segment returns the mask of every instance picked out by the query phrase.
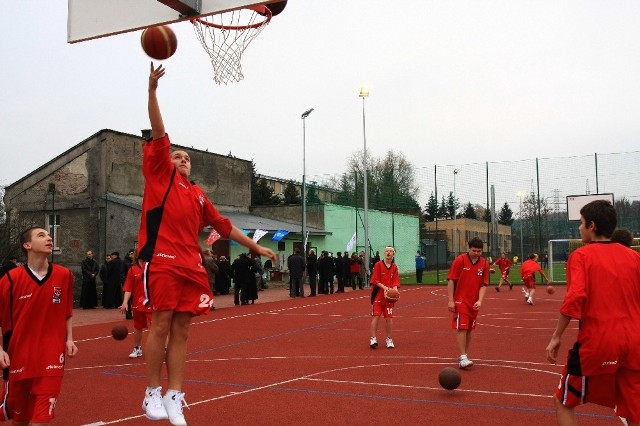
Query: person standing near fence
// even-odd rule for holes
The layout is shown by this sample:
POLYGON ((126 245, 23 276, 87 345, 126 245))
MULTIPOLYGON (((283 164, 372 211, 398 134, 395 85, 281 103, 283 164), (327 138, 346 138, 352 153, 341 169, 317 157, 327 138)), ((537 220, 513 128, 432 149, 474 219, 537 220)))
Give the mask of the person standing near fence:
POLYGON ((473 361, 467 355, 471 339, 472 332, 475 328, 477 316, 482 305, 488 283, 489 263, 482 255, 484 245, 482 240, 476 237, 468 241, 468 253, 462 254, 455 258, 447 276, 448 284, 448 310, 453 313, 452 328, 457 330, 456 341, 460 355, 458 360, 460 369, 464 369, 473 365, 473 361))
POLYGON ((416 277, 416 283, 420 284, 421 282, 422 284, 423 273, 425 269, 426 265, 426 259, 423 254, 419 251, 418 252, 417 250, 415 259, 416 277))
POLYGON ((561 307, 556 328, 546 349, 546 357, 549 362, 556 364, 563 333, 573 319, 579 320, 577 340, 568 352, 567 362, 563 370, 559 385, 554 394, 557 420, 558 425, 576 425, 575 406, 590 402, 616 409, 617 415, 631 425, 640 425, 640 320, 640 255, 622 244, 611 243, 610 238, 617 222, 616 211, 609 201, 595 200, 582 207, 579 229, 581 238, 585 245, 577 249, 570 255, 567 265, 567 291, 561 307))

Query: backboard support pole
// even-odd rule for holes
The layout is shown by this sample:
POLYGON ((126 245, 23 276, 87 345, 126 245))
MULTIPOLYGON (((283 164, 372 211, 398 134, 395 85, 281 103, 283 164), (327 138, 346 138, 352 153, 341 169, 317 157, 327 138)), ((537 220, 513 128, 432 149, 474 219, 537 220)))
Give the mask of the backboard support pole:
POLYGON ((201 0, 156 0, 175 10, 184 16, 192 16, 199 15, 201 11, 201 0))

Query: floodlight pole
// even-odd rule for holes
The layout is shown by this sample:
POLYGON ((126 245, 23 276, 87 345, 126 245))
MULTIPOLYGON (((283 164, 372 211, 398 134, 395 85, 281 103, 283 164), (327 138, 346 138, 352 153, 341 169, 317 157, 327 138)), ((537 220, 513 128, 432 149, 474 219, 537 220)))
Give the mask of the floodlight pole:
POLYGON ((458 169, 454 169, 453 174, 454 174, 453 187, 454 188, 453 193, 454 220, 454 232, 453 239, 454 237, 453 245, 455 256, 456 258, 458 255, 458 236, 457 223, 456 188, 456 177, 459 171, 458 169))
POLYGON ((303 123, 303 165, 302 188, 302 233, 303 251, 303 255, 306 260, 306 253, 307 249, 306 244, 306 233, 307 235, 306 226, 306 119, 311 113, 315 109, 311 108, 303 113, 301 116, 303 123))
POLYGON ((523 223, 522 214, 522 198, 524 194, 524 192, 518 192, 517 195, 519 197, 520 201, 519 209, 520 223, 520 248, 521 262, 525 261, 524 260, 523 243, 523 226, 522 221, 523 223))
POLYGON ((368 223, 368 185, 367 168, 368 164, 367 157, 366 134, 365 104, 365 99, 369 96, 369 92, 363 87, 361 87, 359 95, 362 99, 363 103, 363 113, 362 117, 363 127, 363 134, 364 150, 363 152, 364 184, 363 188, 364 192, 364 227, 365 249, 365 265, 362 266, 365 268, 365 276, 368 277, 369 269, 369 246, 368 223))

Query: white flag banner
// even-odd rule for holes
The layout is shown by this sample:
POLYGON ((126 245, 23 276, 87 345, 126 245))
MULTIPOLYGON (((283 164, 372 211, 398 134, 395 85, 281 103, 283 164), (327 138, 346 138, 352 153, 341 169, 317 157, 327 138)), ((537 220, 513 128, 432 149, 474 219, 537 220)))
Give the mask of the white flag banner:
POLYGON ((352 237, 347 244, 346 249, 349 252, 351 252, 356 243, 357 239, 357 235, 355 232, 352 237))
POLYGON ((256 229, 253 235, 253 241, 257 243, 262 237, 268 233, 269 232, 264 230, 258 229, 256 229))

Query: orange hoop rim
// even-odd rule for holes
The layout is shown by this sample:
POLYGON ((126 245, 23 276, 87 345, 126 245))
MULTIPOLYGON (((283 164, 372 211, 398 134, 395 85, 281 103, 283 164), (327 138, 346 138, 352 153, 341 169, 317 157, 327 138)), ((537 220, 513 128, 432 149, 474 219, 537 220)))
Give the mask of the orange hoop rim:
MULTIPOLYGON (((248 6, 241 9, 248 9, 258 13, 259 14, 265 16, 264 20, 251 25, 236 26, 227 26, 214 23, 201 18, 196 18, 191 20, 192 24, 198 23, 206 26, 215 28, 221 30, 225 30, 240 31, 259 28, 269 23, 272 17, 272 13, 270 9, 264 5, 256 5, 252 6, 248 6)), ((222 13, 228 13, 227 11, 222 13)))

